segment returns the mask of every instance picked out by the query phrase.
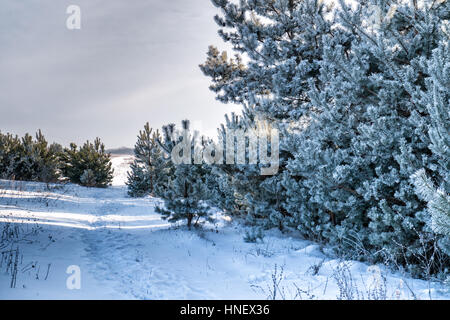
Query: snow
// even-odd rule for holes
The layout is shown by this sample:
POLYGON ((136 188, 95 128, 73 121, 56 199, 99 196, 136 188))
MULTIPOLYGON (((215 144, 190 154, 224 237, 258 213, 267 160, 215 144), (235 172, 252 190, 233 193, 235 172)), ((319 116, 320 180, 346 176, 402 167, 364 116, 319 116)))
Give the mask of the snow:
POLYGON ((114 169, 114 177, 112 183, 113 186, 121 186, 125 185, 125 181, 127 180, 127 174, 129 167, 135 158, 132 156, 122 155, 124 156, 118 155, 113 155, 111 159, 112 165, 114 169))
POLYGON ((11 248, 0 245, 0 252, 19 247, 20 255, 16 286, 10 289, 11 276, 4 261, 0 267, 0 299, 264 299, 273 297, 273 278, 278 282, 276 299, 336 299, 341 294, 335 275, 350 272, 354 285, 363 296, 355 294, 354 298, 363 298, 383 285, 382 279, 386 276, 386 299, 450 299, 450 293, 446 287, 438 283, 409 278, 398 273, 394 273, 381 266, 371 266, 357 261, 342 261, 326 253, 319 245, 297 238, 295 234, 284 235, 272 229, 259 243, 246 243, 243 239, 247 228, 218 212, 216 225, 206 225, 203 229, 190 231, 181 226, 168 224, 155 211, 155 206, 162 204, 160 199, 149 197, 137 199, 128 197, 124 183, 131 156, 113 157, 115 176, 112 187, 105 189, 87 188, 69 184, 64 186, 46 185, 41 183, 0 181, 0 231, 6 222, 12 222, 21 229, 20 238, 11 248), (79 266, 81 273, 81 288, 69 290, 66 284, 68 277, 67 268, 73 265, 79 266))

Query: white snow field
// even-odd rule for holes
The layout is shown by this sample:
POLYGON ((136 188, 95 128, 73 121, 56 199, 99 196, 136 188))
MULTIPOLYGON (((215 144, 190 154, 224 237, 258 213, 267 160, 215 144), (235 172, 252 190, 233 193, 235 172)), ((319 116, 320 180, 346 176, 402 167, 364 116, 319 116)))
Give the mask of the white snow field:
POLYGON ((105 189, 86 188, 74 185, 50 186, 40 183, 0 181, 0 233, 9 221, 11 229, 21 230, 13 241, 0 243, 1 258, 0 271, 0 299, 271 299, 275 295, 275 299, 366 299, 370 298, 405 299, 450 299, 448 288, 438 283, 408 278, 388 271, 383 266, 373 266, 353 261, 340 261, 314 243, 273 231, 258 243, 246 243, 243 239, 246 228, 217 212, 216 225, 208 225, 199 231, 171 225, 161 219, 154 209, 162 201, 150 197, 135 199, 128 197, 124 183, 129 163, 132 159, 128 156, 113 158, 116 176, 112 187, 105 189), (73 275, 66 272, 70 265, 80 267, 80 289, 68 289, 67 280, 73 275), (15 287, 11 289, 12 267, 8 263, 8 251, 18 249, 15 287))

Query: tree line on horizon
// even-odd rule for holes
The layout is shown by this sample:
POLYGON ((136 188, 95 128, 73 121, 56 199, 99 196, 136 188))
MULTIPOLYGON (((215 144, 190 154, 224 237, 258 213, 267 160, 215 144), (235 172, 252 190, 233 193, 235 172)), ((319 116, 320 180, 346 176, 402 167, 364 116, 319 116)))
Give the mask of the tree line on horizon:
POLYGON ((75 143, 71 143, 70 146, 65 148, 61 145, 57 143, 49 144, 39 129, 34 138, 28 133, 21 137, 7 133, 0 132, 0 179, 23 181, 34 181, 48 183, 57 183, 70 182, 89 187, 100 187, 104 188, 111 184, 113 173, 112 165, 110 161, 110 154, 105 151, 105 146, 98 137, 92 142, 87 141, 82 146, 78 147, 75 143))

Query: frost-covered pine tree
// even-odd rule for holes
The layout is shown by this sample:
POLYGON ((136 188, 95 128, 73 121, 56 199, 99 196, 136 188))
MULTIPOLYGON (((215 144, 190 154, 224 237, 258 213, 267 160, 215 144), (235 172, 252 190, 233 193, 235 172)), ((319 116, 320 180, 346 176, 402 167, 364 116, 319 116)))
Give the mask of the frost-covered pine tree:
POLYGON ((140 197, 151 194, 156 195, 156 185, 161 185, 162 186, 167 183, 170 172, 169 163, 163 159, 163 153, 157 141, 161 139, 159 131, 153 132, 153 130, 147 122, 142 130, 139 133, 138 138, 134 148, 134 153, 135 159, 132 164, 128 173, 128 179, 126 183, 128 187, 128 194, 133 197, 140 197))
POLYGON ((213 4, 221 10, 221 15, 215 17, 222 39, 233 47, 235 54, 233 58, 213 47, 209 48, 207 60, 200 66, 205 75, 213 79, 210 89, 217 94, 217 99, 225 103, 231 102, 241 104, 244 110, 242 117, 228 119, 221 131, 221 136, 225 136, 227 131, 234 129, 250 130, 255 128, 259 121, 267 121, 281 132, 279 174, 272 176, 261 176, 258 165, 222 166, 219 180, 222 194, 227 196, 220 204, 235 212, 245 214, 251 223, 257 223, 267 227, 275 226, 281 229, 291 226, 300 212, 288 210, 285 203, 286 191, 282 183, 286 162, 292 155, 291 146, 286 143, 288 136, 286 130, 302 120, 308 113, 311 106, 306 104, 309 100, 306 94, 309 89, 309 81, 313 81, 319 74, 319 63, 322 52, 322 37, 330 31, 330 25, 324 17, 329 11, 323 3, 316 1, 277 0, 273 1, 242 1, 212 0, 213 4))
MULTIPOLYGON (((280 151, 280 176, 271 178, 252 179, 253 170, 228 170, 221 180, 228 201, 241 205, 248 216, 258 217, 265 222, 278 221, 282 226, 296 227, 304 236, 333 244, 344 253, 359 258, 402 265, 417 275, 437 273, 448 260, 434 261, 436 239, 429 230, 421 213, 426 206, 417 196, 408 178, 422 166, 435 172, 440 160, 431 153, 427 127, 432 119, 421 96, 430 90, 426 86, 430 73, 423 66, 441 42, 448 42, 449 1, 408 1, 372 0, 356 2, 349 6, 346 1, 338 1, 331 14, 320 1, 277 0, 273 1, 248 0, 237 3, 225 0, 214 0, 224 15, 214 18, 221 28, 219 32, 223 39, 231 44, 237 54, 233 59, 211 47, 206 62, 201 67, 204 73, 212 78, 211 88, 221 101, 242 104, 248 111, 236 125, 252 126, 252 119, 263 119, 275 122, 282 133, 280 151)), ((435 175, 442 181, 442 172, 435 175)))
POLYGON ((432 153, 432 159, 435 161, 421 162, 427 166, 419 170, 412 175, 412 180, 416 188, 417 193, 423 200, 427 202, 427 209, 429 216, 429 224, 432 230, 438 234, 443 236, 439 242, 442 248, 450 255, 450 133, 450 54, 449 41, 441 42, 439 46, 433 53, 431 59, 423 60, 423 67, 429 76, 426 80, 427 90, 423 91, 419 98, 420 103, 427 107, 429 118, 429 122, 424 122, 420 117, 416 117, 416 123, 418 130, 423 129, 423 142, 428 143, 428 147, 432 153))
POLYGON ((143 166, 139 164, 135 159, 130 166, 130 170, 127 174, 127 179, 126 184, 128 188, 128 195, 132 197, 143 197, 150 194, 152 189, 151 188, 151 184, 147 172, 143 166))
POLYGON ((189 229, 193 226, 199 226, 200 219, 212 222, 210 202, 212 196, 208 184, 208 176, 211 170, 209 166, 198 160, 198 156, 201 151, 203 146, 196 133, 191 133, 190 128, 189 121, 186 120, 182 122, 182 130, 176 130, 174 125, 163 126, 164 140, 159 142, 161 146, 170 157, 167 161, 173 162, 174 167, 174 171, 167 184, 161 188, 157 186, 158 192, 158 196, 164 200, 164 206, 157 207, 156 211, 162 214, 163 218, 171 222, 175 222, 185 220, 189 229), (178 156, 184 157, 183 162, 174 161, 172 152, 178 152, 174 149, 179 150, 178 156))
MULTIPOLYGON (((419 213, 423 208, 423 202, 418 199, 409 181, 410 174, 415 170, 410 161, 406 161, 405 154, 431 166, 437 161, 430 157, 430 150, 414 120, 418 117, 425 122, 430 119, 425 105, 416 99, 424 88, 427 75, 421 66, 421 61, 430 57, 433 51, 446 36, 442 29, 449 19, 442 7, 448 8, 448 3, 424 2, 422 7, 415 2, 375 1, 359 2, 353 9, 340 0, 340 7, 335 11, 334 26, 330 36, 324 37, 324 48, 320 71, 319 81, 312 83, 309 95, 315 110, 311 115, 310 124, 295 137, 297 150, 288 165, 291 176, 299 176, 298 184, 289 189, 289 202, 307 201, 309 207, 316 207, 316 211, 307 213, 307 220, 302 222, 302 227, 307 228, 330 243, 337 244, 348 253, 364 258, 401 264, 418 275, 424 275, 434 251, 434 238, 426 232, 425 224, 419 213), (304 191, 308 194, 305 200, 304 191)), ((437 272, 441 264, 433 260, 429 272, 437 272)))
MULTIPOLYGON (((264 228, 276 227, 283 231, 287 224, 285 217, 286 212, 282 206, 284 191, 281 185, 279 175, 275 174, 264 175, 263 171, 269 167, 264 161, 263 153, 278 152, 278 146, 273 145, 274 139, 278 139, 273 133, 269 123, 252 118, 253 109, 245 108, 241 117, 231 113, 231 117, 226 116, 226 122, 219 130, 219 142, 223 151, 223 158, 229 162, 227 148, 233 148, 231 152, 234 153, 234 164, 226 163, 213 166, 213 172, 216 182, 215 187, 216 193, 215 205, 229 214, 241 216, 251 225, 257 225, 264 228), (237 136, 234 145, 229 143, 229 136, 237 136), (252 153, 252 148, 258 152, 252 153), (266 144, 267 151, 262 145, 266 144)), ((271 159, 277 161, 278 157, 271 159)), ((278 169, 279 163, 275 163, 278 169)))
MULTIPOLYGON (((223 210, 228 214, 238 216, 246 216, 251 215, 250 204, 246 197, 252 189, 258 193, 258 188, 250 188, 250 176, 259 177, 258 169, 256 165, 220 164, 215 164, 212 169, 215 181, 216 197, 214 200, 215 206, 223 210), (251 176, 250 172, 254 173, 251 176)), ((225 160, 226 150, 225 142, 227 137, 228 130, 244 130, 252 125, 245 123, 246 115, 244 111, 244 116, 241 117, 233 113, 229 116, 225 115, 226 123, 221 125, 219 131, 219 143, 223 143, 223 155, 225 160)), ((248 163, 248 154, 246 154, 246 160, 248 163)))
POLYGON ((424 169, 421 169, 414 174, 411 178, 415 185, 417 194, 425 201, 428 203, 427 208, 430 215, 428 222, 432 230, 436 233, 443 236, 440 240, 439 243, 442 249, 450 256, 450 195, 441 188, 436 188, 430 178, 426 174, 424 169))

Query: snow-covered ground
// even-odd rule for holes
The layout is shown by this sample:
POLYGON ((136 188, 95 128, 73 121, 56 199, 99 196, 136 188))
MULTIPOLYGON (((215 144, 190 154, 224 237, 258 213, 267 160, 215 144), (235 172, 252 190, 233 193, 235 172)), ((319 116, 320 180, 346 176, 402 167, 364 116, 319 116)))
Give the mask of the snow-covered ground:
POLYGON ((113 155, 111 159, 111 162, 114 169, 114 177, 112 183, 113 186, 124 186, 127 179, 127 174, 129 170, 129 168, 134 159, 134 157, 133 156, 125 155, 113 155))
POLYGON ((71 185, 46 188, 46 184, 0 181, 0 233, 7 221, 20 230, 14 243, 0 243, 0 252, 19 249, 16 284, 11 288, 11 265, 8 269, 8 254, 4 252, 0 266, 0 299, 264 299, 273 297, 275 283, 277 299, 322 299, 351 298, 386 297, 390 299, 450 299, 450 292, 442 285, 406 277, 388 271, 381 266, 374 266, 352 261, 343 262, 324 253, 317 244, 273 231, 257 243, 246 243, 243 239, 246 228, 218 213, 218 224, 206 226, 203 230, 189 231, 182 227, 174 226, 161 219, 154 209, 162 201, 150 197, 139 199, 128 198, 124 184, 130 156, 113 157, 115 177, 112 187, 105 189, 87 188, 71 185), (66 282, 71 275, 66 272, 69 266, 79 266, 81 289, 69 289, 66 282))

